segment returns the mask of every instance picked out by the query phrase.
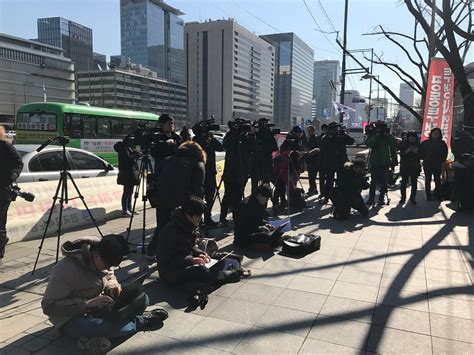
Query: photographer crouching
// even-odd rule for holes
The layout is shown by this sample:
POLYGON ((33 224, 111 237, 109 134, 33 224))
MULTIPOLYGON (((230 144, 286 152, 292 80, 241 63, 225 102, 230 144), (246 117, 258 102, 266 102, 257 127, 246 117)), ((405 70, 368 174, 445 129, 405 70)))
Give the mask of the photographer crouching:
POLYGON ((14 147, 6 139, 6 134, 4 126, 0 126, 0 159, 2 163, 2 167, 0 171, 0 261, 3 259, 5 251, 5 247, 8 242, 6 227, 7 221, 7 214, 11 201, 15 199, 18 190, 12 188, 12 183, 17 179, 21 172, 23 167, 22 159, 14 147))
POLYGON ((391 135, 386 122, 380 120, 376 122, 366 126, 366 132, 367 137, 366 144, 369 149, 370 147, 369 160, 369 169, 371 173, 371 178, 369 194, 367 205, 373 205, 377 186, 380 186, 378 204, 383 206, 385 203, 385 196, 388 191, 388 176, 390 168, 398 165, 398 160, 396 152, 397 144, 395 137, 391 135))
POLYGON ((212 210, 216 189, 216 176, 217 172, 216 167, 216 151, 222 152, 224 149, 223 145, 216 139, 211 131, 219 130, 219 125, 215 124, 214 118, 211 119, 200 121, 192 127, 193 132, 195 135, 193 140, 203 148, 207 156, 205 167, 204 192, 204 198, 206 202, 207 208, 204 214, 204 222, 207 227, 214 227, 218 225, 218 223, 212 220, 212 210))

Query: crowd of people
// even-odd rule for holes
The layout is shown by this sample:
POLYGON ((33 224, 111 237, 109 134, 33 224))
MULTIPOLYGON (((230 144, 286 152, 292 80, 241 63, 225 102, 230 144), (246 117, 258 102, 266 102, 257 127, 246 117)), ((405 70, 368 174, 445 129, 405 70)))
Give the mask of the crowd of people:
MULTIPOLYGON (((366 130, 366 144, 370 151, 367 160, 348 161, 347 147, 355 142, 340 123, 322 124, 319 136, 314 126, 294 126, 279 147, 276 138, 277 133, 265 118, 254 123, 239 119, 231 121, 221 144, 213 135, 210 124, 199 122, 193 128, 194 136, 174 133, 174 119, 168 115, 162 115, 159 120, 160 130, 153 132, 146 148, 131 135, 115 145, 119 160, 118 184, 123 185, 122 210, 124 216, 132 217, 133 189, 144 177, 137 164, 144 151, 154 158, 153 170, 148 177, 156 208, 156 227, 146 255, 156 263, 160 279, 171 287, 184 288, 188 293, 191 308, 205 307, 208 293, 226 283, 237 282, 251 273, 241 266, 242 257, 232 253, 220 253, 212 240, 201 237, 200 230, 227 226, 232 212, 235 246, 242 249, 279 246, 283 240, 282 232, 268 222, 267 204, 271 199, 273 215, 277 216, 287 208, 300 210, 306 206, 306 197, 316 195, 320 204, 332 203, 335 219, 348 219, 353 208, 364 216, 369 216, 369 206, 388 204, 388 189, 393 183, 396 165, 400 164, 400 205, 407 202, 406 190, 410 184, 410 204, 417 204, 418 177, 424 172, 427 201, 446 199, 442 175, 448 155, 448 148, 438 127, 432 130, 429 137, 421 143, 415 132, 406 132, 399 143, 382 121, 371 124, 366 130), (213 221, 212 212, 219 188, 216 178, 216 154, 220 151, 226 151, 222 182, 225 187, 218 221, 213 221), (305 193, 299 177, 307 169, 310 189, 305 193), (251 182, 251 196, 243 198, 249 178, 251 182), (367 202, 362 199, 362 190, 369 190, 367 202), (435 189, 430 187, 434 179, 435 189)), ((167 317, 167 311, 159 308, 145 312, 150 300, 140 287, 122 310, 115 312, 112 307, 122 294, 122 287, 115 277, 112 269, 118 266, 127 252, 127 243, 121 236, 109 235, 101 239, 87 238, 64 243, 61 248, 64 257, 53 269, 42 303, 43 311, 62 333, 77 338, 82 349, 103 351, 111 346, 110 340, 159 326, 167 317)), ((471 208, 474 197, 466 200, 466 193, 474 196, 473 186, 469 182, 474 176, 473 139, 465 132, 451 145, 455 158, 453 192, 460 208, 471 208)), ((11 144, 0 138, 0 152, 8 169, 2 169, 0 179, 0 258, 8 240, 6 236, 6 214, 11 198, 8 191, 22 169, 21 159, 11 144)))

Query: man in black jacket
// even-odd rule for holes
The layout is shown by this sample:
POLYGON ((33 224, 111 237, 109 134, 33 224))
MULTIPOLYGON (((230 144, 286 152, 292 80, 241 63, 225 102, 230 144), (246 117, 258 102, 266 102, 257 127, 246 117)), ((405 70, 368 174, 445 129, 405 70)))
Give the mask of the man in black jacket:
POLYGON ((278 245, 280 242, 281 234, 272 233, 274 228, 264 220, 267 202, 272 196, 272 189, 267 185, 261 185, 257 187, 248 200, 241 202, 237 208, 235 215, 234 245, 245 249, 255 243, 261 243, 273 246, 278 245))
POLYGON ((169 158, 164 165, 164 169, 158 177, 156 185, 157 217, 157 226, 155 230, 153 238, 148 247, 147 252, 149 257, 153 257, 156 246, 157 237, 162 229, 170 220, 172 211, 179 206, 192 195, 202 198, 204 193, 203 188, 205 173, 205 166, 206 158, 205 153, 198 143, 191 141, 183 143, 178 149, 175 156, 169 158))
MULTIPOLYGON (((308 172, 309 188, 308 195, 317 195, 318 193, 316 182, 317 174, 319 169, 320 161, 319 163, 319 154, 309 155, 305 158, 308 172)), ((315 134, 315 127, 311 125, 307 127, 308 136, 307 139, 307 150, 310 151, 316 148, 320 149, 320 139, 315 134)))
POLYGON ((353 144, 355 140, 347 134, 345 130, 338 124, 334 122, 328 125, 328 134, 324 136, 321 142, 321 164, 325 174, 325 180, 324 191, 321 191, 325 198, 326 203, 333 188, 336 173, 342 170, 344 165, 348 161, 347 152, 347 145, 353 144))
POLYGON ((122 210, 122 216, 131 216, 132 210, 132 198, 134 186, 136 186, 139 182, 139 170, 137 166, 138 153, 133 143, 132 136, 126 136, 122 142, 118 142, 114 145, 114 149, 118 154, 118 163, 119 161, 118 169, 117 184, 123 185, 123 192, 121 200, 122 210))
POLYGON ((199 144, 204 150, 206 152, 207 158, 205 166, 204 196, 207 206, 204 219, 206 227, 214 227, 219 223, 212 221, 212 210, 216 189, 216 176, 217 172, 216 167, 216 152, 225 150, 223 146, 214 136, 212 132, 203 130, 199 123, 193 127, 193 131, 195 134, 193 140, 199 144))
POLYGON ((174 132, 174 118, 167 114, 162 114, 159 118, 158 122, 162 130, 162 132, 156 135, 155 140, 154 138, 155 143, 151 151, 151 155, 155 160, 155 171, 159 171, 161 168, 162 160, 166 158, 171 156, 175 154, 178 147, 183 141, 183 140, 179 135, 174 132))
POLYGON ((234 210, 243 197, 244 191, 249 175, 249 165, 250 153, 256 149, 256 142, 255 133, 252 128, 249 132, 239 131, 237 127, 233 127, 226 134, 223 141, 223 145, 226 152, 225 163, 223 175, 223 179, 225 186, 225 191, 221 207, 220 222, 225 225, 227 222, 227 215, 229 207, 234 210))
POLYGON ((442 133, 439 128, 435 128, 430 131, 429 139, 422 142, 421 147, 421 156, 423 160, 423 168, 425 176, 425 188, 426 196, 428 201, 432 201, 431 186, 432 176, 435 182, 435 194, 438 194, 441 183, 442 164, 446 161, 448 154, 448 148, 442 137, 442 133))
POLYGON ((0 160, 2 166, 0 170, 0 259, 4 258, 5 247, 8 242, 6 227, 7 221, 7 215, 8 209, 12 200, 11 191, 11 184, 17 179, 21 172, 23 167, 22 159, 14 147, 6 139, 6 135, 4 127, 0 125, 0 160))

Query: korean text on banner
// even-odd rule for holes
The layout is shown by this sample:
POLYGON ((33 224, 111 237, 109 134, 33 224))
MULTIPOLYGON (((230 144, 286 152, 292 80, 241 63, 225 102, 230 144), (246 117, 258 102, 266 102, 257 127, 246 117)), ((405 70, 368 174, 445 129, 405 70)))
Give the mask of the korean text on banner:
POLYGON ((452 125, 453 107, 454 77, 450 68, 445 59, 439 58, 432 58, 430 66, 424 118, 422 130, 422 141, 429 138, 430 131, 434 128, 441 128, 443 138, 449 147, 450 146, 452 125))

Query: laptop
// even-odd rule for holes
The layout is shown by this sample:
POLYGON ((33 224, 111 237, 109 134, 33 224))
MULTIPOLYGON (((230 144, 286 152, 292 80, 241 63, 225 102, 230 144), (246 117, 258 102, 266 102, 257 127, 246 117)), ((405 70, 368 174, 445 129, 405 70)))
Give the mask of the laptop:
POLYGON ((286 222, 285 222, 280 225, 276 228, 275 229, 270 235, 273 236, 277 234, 282 233, 283 229, 291 222, 288 221, 286 222))
POLYGON ((147 272, 141 274, 137 277, 125 285, 117 299, 115 301, 113 306, 110 311, 113 312, 117 311, 129 304, 139 295, 142 293, 143 283, 150 274, 147 272))

